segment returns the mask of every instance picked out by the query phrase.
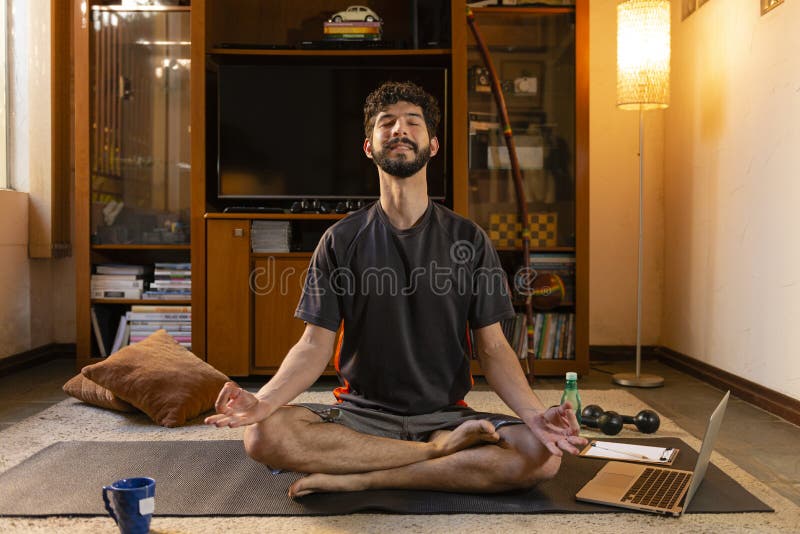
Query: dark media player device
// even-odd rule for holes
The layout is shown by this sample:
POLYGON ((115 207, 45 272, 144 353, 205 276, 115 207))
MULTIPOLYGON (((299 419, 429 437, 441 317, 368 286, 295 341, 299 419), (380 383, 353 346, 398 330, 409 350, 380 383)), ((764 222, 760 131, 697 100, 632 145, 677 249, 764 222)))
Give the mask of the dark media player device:
MULTIPOLYGON (((290 213, 309 213, 326 214, 331 213, 331 207, 318 200, 304 200, 300 201, 295 201, 291 206, 290 213)), ((370 201, 360 200, 348 200, 344 201, 339 201, 333 209, 333 213, 342 214, 357 210, 365 206, 370 201)))
POLYGON ((345 201, 338 202, 335 208, 335 213, 340 214, 346 213, 360 209, 366 205, 368 201, 358 200, 349 200, 345 201))
POLYGON ((330 208, 318 200, 304 200, 300 201, 296 201, 291 205, 290 210, 291 213, 313 213, 326 214, 330 212, 330 208))

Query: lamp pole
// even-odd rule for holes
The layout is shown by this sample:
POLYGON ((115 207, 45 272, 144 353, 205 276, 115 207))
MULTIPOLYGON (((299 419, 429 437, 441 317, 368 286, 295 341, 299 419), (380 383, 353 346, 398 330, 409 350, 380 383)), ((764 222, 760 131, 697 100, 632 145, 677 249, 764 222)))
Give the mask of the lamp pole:
POLYGON ((617 373, 612 376, 613 383, 625 386, 638 387, 658 387, 663 385, 664 379, 660 376, 641 373, 641 356, 644 244, 644 111, 648 109, 662 109, 667 107, 669 102, 670 38, 670 0, 627 0, 617 5, 617 104, 620 109, 639 110, 639 227, 637 260, 635 373, 617 373))
POLYGON ((635 373, 617 373, 612 376, 612 382, 623 386, 648 388, 663 386, 664 380, 661 376, 641 373, 641 343, 642 321, 643 281, 644 212, 644 111, 640 105, 639 112, 639 221, 637 267, 636 314, 636 344, 635 351, 636 369, 635 373))

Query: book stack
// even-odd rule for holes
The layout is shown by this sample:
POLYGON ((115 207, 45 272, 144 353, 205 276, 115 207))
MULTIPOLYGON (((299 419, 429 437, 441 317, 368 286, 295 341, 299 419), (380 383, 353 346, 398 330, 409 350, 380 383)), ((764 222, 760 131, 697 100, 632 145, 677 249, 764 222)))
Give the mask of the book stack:
POLYGON ((140 265, 116 264, 97 264, 95 268, 96 273, 91 275, 91 299, 140 299, 145 288, 144 276, 150 268, 140 265))
POLYGON ((532 356, 536 359, 575 359, 574 333, 575 327, 575 313, 537 313, 534 317, 533 347, 531 347, 532 356))
POLYGON ((369 22, 365 21, 351 21, 349 22, 325 22, 323 25, 323 40, 328 41, 380 41, 382 37, 382 22, 378 21, 369 22))
POLYGON ((256 253, 277 252, 289 252, 291 240, 291 225, 289 221, 261 221, 257 220, 252 222, 251 233, 251 242, 252 252, 256 253))
POLYGON ((115 326, 118 320, 113 310, 114 306, 90 306, 90 315, 92 328, 100 357, 105 357, 111 354, 113 342, 113 335, 115 326))
POLYGON ((119 323, 111 352, 113 353, 125 346, 141 341, 160 329, 164 329, 181 345, 191 350, 191 306, 155 305, 133 305, 130 310, 120 317, 119 323))
POLYGON ((145 291, 142 296, 143 299, 157 300, 187 300, 191 299, 191 263, 178 263, 160 262, 155 264, 154 275, 154 281, 150 283, 149 290, 145 291))
MULTIPOLYGON (((528 348, 527 319, 525 313, 517 313, 514 317, 501 321, 501 328, 506 338, 519 359, 523 359, 527 358, 528 348)), ((470 338, 471 354, 471 359, 478 359, 478 349, 474 338, 474 334, 471 329, 469 333, 470 338)))
POLYGON ((504 333, 512 348, 517 355, 518 359, 523 359, 527 358, 528 347, 527 322, 527 316, 523 313, 517 313, 514 318, 504 320, 501 324, 504 333))

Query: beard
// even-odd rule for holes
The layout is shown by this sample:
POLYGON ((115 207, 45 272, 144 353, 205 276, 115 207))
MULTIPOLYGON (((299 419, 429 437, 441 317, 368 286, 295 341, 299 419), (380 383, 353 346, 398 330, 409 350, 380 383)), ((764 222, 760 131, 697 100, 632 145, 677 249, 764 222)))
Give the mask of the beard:
POLYGON ((420 149, 418 144, 406 138, 397 138, 391 140, 384 144, 380 152, 373 152, 373 160, 378 167, 388 174, 400 178, 407 178, 415 174, 427 164, 431 157, 431 149, 429 144, 420 149), (392 158, 389 154, 392 148, 401 143, 411 147, 414 155, 414 159, 407 159, 407 153, 400 153, 396 158, 392 158))

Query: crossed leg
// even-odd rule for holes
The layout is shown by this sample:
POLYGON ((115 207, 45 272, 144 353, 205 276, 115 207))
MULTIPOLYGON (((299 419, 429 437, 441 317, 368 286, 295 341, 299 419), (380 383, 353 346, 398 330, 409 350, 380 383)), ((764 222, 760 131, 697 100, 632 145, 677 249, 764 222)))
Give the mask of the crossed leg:
POLYGON ((304 473, 346 474, 389 469, 449 455, 481 443, 494 443, 500 439, 492 424, 487 421, 468 421, 451 432, 443 433, 428 442, 414 442, 363 434, 341 425, 323 422, 322 418, 304 407, 287 406, 281 408, 266 420, 246 428, 244 438, 245 449, 250 457, 269 466, 304 473))
POLYGON ((560 465, 560 458, 552 456, 524 425, 510 425, 496 431, 491 423, 483 420, 467 421, 452 431, 436 431, 428 442, 405 441, 362 434, 338 424, 324 423, 319 416, 302 407, 284 407, 265 421, 247 428, 245 435, 245 448, 251 457, 269 466, 312 474, 295 482, 288 491, 291 497, 299 497, 315 492, 348 491, 385 488, 475 492, 494 492, 529 487, 542 480, 553 478, 560 465))
MULTIPOLYGON (((360 473, 334 475, 315 473, 296 481, 289 489, 289 495, 294 498, 317 492, 358 491, 370 489, 411 489, 462 492, 496 492, 528 488, 539 482, 554 477, 560 466, 560 458, 554 456, 534 438, 531 432, 523 425, 505 426, 499 430, 501 441, 496 444, 489 444, 463 449, 452 454, 399 467, 360 473)), ((433 439, 440 439, 450 431, 439 431, 433 439)), ((459 427, 451 432, 459 432, 459 427)))

